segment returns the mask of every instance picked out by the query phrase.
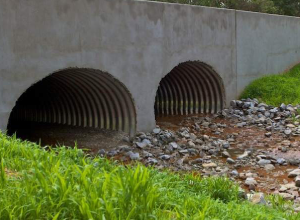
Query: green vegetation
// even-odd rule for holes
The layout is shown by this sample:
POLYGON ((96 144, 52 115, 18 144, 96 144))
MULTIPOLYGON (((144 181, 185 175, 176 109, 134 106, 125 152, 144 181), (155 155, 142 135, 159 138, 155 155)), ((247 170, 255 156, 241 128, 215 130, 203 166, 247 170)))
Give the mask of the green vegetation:
POLYGON ((286 73, 278 75, 272 75, 263 77, 258 79, 254 81, 248 86, 246 88, 242 94, 240 98, 257 98, 261 101, 274 106, 278 106, 282 103, 295 105, 300 103, 300 64, 299 64, 286 73))
POLYGON ((192 174, 181 175, 142 166, 137 164, 129 167, 119 165, 102 158, 92 158, 84 154, 82 150, 63 147, 54 149, 46 149, 29 142, 23 142, 13 137, 8 137, 0 132, 0 219, 123 219, 236 219, 240 220, 253 219, 300 219, 300 215, 292 214, 291 210, 286 211, 285 203, 275 198, 271 199, 272 208, 260 205, 253 205, 248 202, 239 199, 238 187, 226 178, 208 178, 204 179, 192 174))
POLYGON ((259 12, 275 14, 287 15, 292 16, 300 16, 300 0, 152 0, 157 1, 173 3, 187 4, 204 6, 224 8, 241 10, 259 12))

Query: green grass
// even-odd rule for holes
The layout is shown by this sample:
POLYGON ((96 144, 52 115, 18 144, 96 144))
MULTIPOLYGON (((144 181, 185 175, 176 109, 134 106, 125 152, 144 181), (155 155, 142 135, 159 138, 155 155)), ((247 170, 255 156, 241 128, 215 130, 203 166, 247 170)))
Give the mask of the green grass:
POLYGON ((300 64, 299 64, 287 72, 279 75, 271 75, 260 78, 254 81, 248 86, 245 89, 240 98, 256 98, 263 102, 270 105, 277 106, 282 103, 295 105, 300 104, 300 64))
POLYGON ((300 215, 293 214, 289 211, 284 211, 283 207, 285 203, 275 199, 271 200, 273 205, 272 207, 253 205, 246 201, 239 199, 238 187, 226 178, 203 178, 190 174, 177 174, 166 171, 159 171, 153 168, 147 168, 138 164, 128 167, 120 165, 102 158, 90 158, 80 150, 63 147, 52 149, 45 149, 35 144, 28 142, 23 142, 13 137, 8 137, 0 132, 0 219, 106 219, 215 219, 235 219, 239 220, 254 219, 300 219, 300 215))
POLYGON ((263 102, 270 105, 277 106, 282 103, 295 105, 300 104, 300 64, 299 64, 287 72, 279 75, 271 75, 260 78, 254 81, 248 86, 245 89, 240 98, 256 98, 263 102))

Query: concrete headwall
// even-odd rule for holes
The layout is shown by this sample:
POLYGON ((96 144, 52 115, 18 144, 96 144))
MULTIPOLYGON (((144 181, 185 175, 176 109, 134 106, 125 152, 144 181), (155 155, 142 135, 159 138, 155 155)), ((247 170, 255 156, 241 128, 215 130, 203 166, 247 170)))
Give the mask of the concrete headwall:
POLYGON ((300 63, 300 18, 283 16, 240 11, 236 11, 236 26, 237 40, 236 44, 237 48, 237 73, 238 77, 237 86, 237 94, 240 94, 247 85, 252 81, 266 74, 274 74, 283 72, 296 64, 300 63))
POLYGON ((155 125, 154 108, 155 96, 160 80, 176 66, 184 61, 201 61, 211 66, 220 76, 223 80, 227 102, 232 99, 236 98, 240 91, 252 80, 266 73, 277 73, 300 61, 300 56, 298 52, 300 45, 300 19, 287 17, 194 6, 127 0, 53 0, 49 1, 31 0, 26 1, 8 0, 0 0, 0 129, 6 129, 9 116, 17 100, 25 90, 35 83, 53 72, 70 67, 89 68, 96 69, 107 72, 123 83, 128 89, 133 97, 136 108, 138 130, 151 130, 155 125))

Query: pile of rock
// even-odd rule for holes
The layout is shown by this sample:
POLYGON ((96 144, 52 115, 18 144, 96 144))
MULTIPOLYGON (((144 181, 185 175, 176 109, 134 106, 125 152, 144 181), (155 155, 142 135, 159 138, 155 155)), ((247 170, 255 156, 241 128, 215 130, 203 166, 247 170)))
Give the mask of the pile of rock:
MULTIPOLYGON (((275 156, 268 148, 270 141, 274 138, 280 138, 277 148, 280 152, 285 153, 292 149, 299 150, 299 143, 290 141, 289 138, 300 134, 300 128, 299 124, 300 118, 299 112, 300 106, 285 105, 283 104, 279 107, 275 107, 260 103, 255 99, 247 99, 243 100, 235 100, 231 101, 229 109, 224 109, 219 113, 214 115, 203 117, 188 117, 183 120, 183 126, 176 131, 165 130, 159 127, 148 133, 140 132, 131 140, 127 140, 127 144, 106 152, 100 149, 99 154, 103 156, 115 157, 124 162, 132 160, 139 161, 147 165, 155 166, 159 169, 167 168, 176 171, 181 170, 188 171, 193 170, 198 172, 205 176, 227 176, 234 179, 242 185, 247 186, 250 191, 254 191, 263 186, 273 190, 287 199, 295 198, 299 198, 298 193, 300 185, 300 173, 295 176, 294 187, 287 185, 276 188, 276 186, 271 186, 258 180, 258 174, 254 170, 263 169, 270 174, 276 167, 289 165, 298 166, 300 163, 300 158, 286 159, 282 156, 275 156), (257 128, 262 132, 262 138, 266 140, 257 139, 257 137, 250 138, 252 143, 237 141, 241 134, 240 130, 257 128), (252 172, 239 172, 240 167, 252 167, 252 172), (226 131, 229 127, 237 129, 236 133, 226 131), (239 155, 233 155, 232 151, 237 149, 241 151, 239 155), (221 120, 225 119, 226 123, 221 120)), ((243 135, 247 136, 247 130, 245 130, 243 135)))
POLYGON ((272 131, 279 131, 287 136, 293 135, 298 137, 300 134, 300 128, 298 119, 300 119, 300 105, 295 106, 282 104, 278 107, 271 106, 264 103, 259 103, 257 99, 245 99, 241 100, 234 100, 230 102, 231 108, 223 110, 222 113, 223 116, 231 118, 236 118, 242 122, 237 124, 238 127, 242 127, 248 125, 255 124, 258 126, 266 128, 267 132, 265 137, 269 137, 272 135, 272 131))

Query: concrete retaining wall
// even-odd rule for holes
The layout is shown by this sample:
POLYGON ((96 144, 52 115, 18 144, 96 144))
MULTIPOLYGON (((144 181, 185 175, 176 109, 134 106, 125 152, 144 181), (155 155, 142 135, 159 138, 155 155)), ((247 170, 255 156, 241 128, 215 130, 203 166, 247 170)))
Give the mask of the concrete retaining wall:
POLYGON ((6 129, 7 124, 10 113, 20 95, 35 82, 58 70, 73 67, 98 69, 109 73, 123 83, 131 93, 135 103, 137 115, 137 130, 150 130, 155 126, 154 109, 155 96, 160 80, 176 66, 180 63, 187 61, 201 61, 211 66, 221 77, 225 86, 227 102, 237 97, 240 91, 252 80, 266 73, 275 73, 280 72, 300 60, 299 46, 300 19, 230 10, 172 4, 125 0, 87 0, 83 1, 59 0, 44 1, 36 0, 21 1, 13 0, 0 0, 0 129, 6 129))
POLYGON ((274 74, 283 72, 300 62, 300 18, 249 12, 237 11, 236 14, 237 40, 237 73, 238 77, 237 86, 237 94, 240 94, 247 85, 252 81, 266 74, 274 74))

